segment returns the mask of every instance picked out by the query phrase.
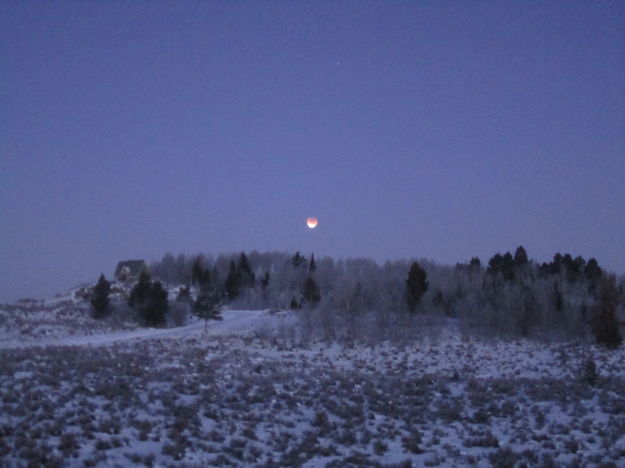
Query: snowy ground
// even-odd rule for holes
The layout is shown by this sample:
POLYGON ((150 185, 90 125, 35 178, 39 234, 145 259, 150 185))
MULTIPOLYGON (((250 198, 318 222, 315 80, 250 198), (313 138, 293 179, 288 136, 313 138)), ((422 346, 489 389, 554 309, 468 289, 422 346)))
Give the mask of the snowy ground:
POLYGON ((83 335, 64 334, 51 337, 47 336, 37 339, 6 339, 0 343, 0 348, 46 347, 55 346, 104 345, 119 342, 144 339, 191 337, 202 335, 244 334, 250 332, 261 320, 266 311, 231 311, 227 310, 223 312, 224 320, 217 322, 210 322, 207 329, 204 320, 194 319, 184 326, 168 328, 139 328, 135 325, 130 325, 125 329, 106 332, 98 331, 83 335))
POLYGON ((609 351, 583 344, 542 344, 528 341, 510 342, 465 341, 450 333, 402 347, 386 344, 350 347, 315 343, 306 348, 293 348, 284 340, 267 337, 267 331, 294 321, 289 313, 270 314, 266 311, 226 311, 223 322, 210 322, 208 334, 199 320, 181 328, 98 330, 94 333, 61 333, 20 344, 16 339, 4 339, 0 351, 0 466, 136 466, 336 466, 625 466, 625 350, 609 351), (594 385, 580 379, 587 358, 595 361, 599 375, 594 385))

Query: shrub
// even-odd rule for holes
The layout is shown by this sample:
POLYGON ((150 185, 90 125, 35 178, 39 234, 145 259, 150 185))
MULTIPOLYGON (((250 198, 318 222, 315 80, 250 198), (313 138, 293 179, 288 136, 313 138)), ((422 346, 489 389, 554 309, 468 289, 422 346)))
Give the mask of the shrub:
POLYGON ((594 360, 590 356, 585 362, 582 369, 582 373, 581 380, 585 383, 591 386, 596 386, 599 376, 594 360))

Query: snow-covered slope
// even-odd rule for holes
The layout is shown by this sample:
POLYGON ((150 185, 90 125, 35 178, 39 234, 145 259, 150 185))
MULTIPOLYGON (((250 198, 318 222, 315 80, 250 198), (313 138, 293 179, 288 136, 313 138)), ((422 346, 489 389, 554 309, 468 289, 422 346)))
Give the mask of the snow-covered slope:
POLYGON ((9 333, 16 328, 3 325, 6 338, 0 345, 0 465, 99 466, 223 466, 246 467, 279 466, 317 467, 378 466, 625 466, 625 348, 610 351, 585 343, 542 343, 530 341, 475 341, 448 331, 422 334, 422 338, 402 345, 386 342, 370 345, 312 342, 301 348, 291 338, 299 325, 295 313, 246 310, 225 310, 221 321, 193 321, 182 327, 87 329, 94 322, 78 302, 64 297, 52 302, 20 305, 14 318, 25 316, 22 326, 47 319, 56 334, 9 333))
POLYGON ((178 338, 191 337, 199 335, 238 335, 248 333, 267 318, 268 314, 266 310, 226 310, 222 312, 223 321, 209 321, 206 325, 203 320, 193 319, 188 325, 170 328, 143 328, 131 331, 121 331, 92 335, 74 336, 56 340, 51 340, 41 344, 46 345, 102 345, 116 342, 141 339, 168 338, 178 338))

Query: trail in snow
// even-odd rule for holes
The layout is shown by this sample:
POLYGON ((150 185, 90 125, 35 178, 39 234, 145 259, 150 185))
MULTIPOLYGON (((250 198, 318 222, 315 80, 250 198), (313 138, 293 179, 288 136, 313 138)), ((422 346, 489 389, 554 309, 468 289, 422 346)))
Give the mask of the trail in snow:
MULTIPOLYGON (((196 319, 186 326, 165 329, 159 328, 144 328, 136 330, 90 335, 75 336, 29 342, 14 342, 4 343, 0 348, 6 349, 33 346, 73 346, 90 345, 94 346, 110 344, 117 342, 144 339, 180 338, 204 333, 205 325, 204 320, 196 319)), ((227 310, 222 313, 223 321, 209 321, 207 332, 211 336, 222 335, 243 334, 249 331, 258 323, 269 316, 267 310, 227 310)))

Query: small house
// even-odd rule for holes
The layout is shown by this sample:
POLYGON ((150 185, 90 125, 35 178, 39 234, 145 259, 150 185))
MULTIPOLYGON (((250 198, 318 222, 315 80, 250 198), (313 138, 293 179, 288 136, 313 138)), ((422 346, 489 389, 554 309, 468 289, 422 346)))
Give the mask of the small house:
POLYGON ((117 281, 124 282, 136 281, 139 277, 143 271, 149 272, 147 264, 144 260, 127 260, 125 261, 120 261, 117 266, 115 272, 114 276, 117 281))

